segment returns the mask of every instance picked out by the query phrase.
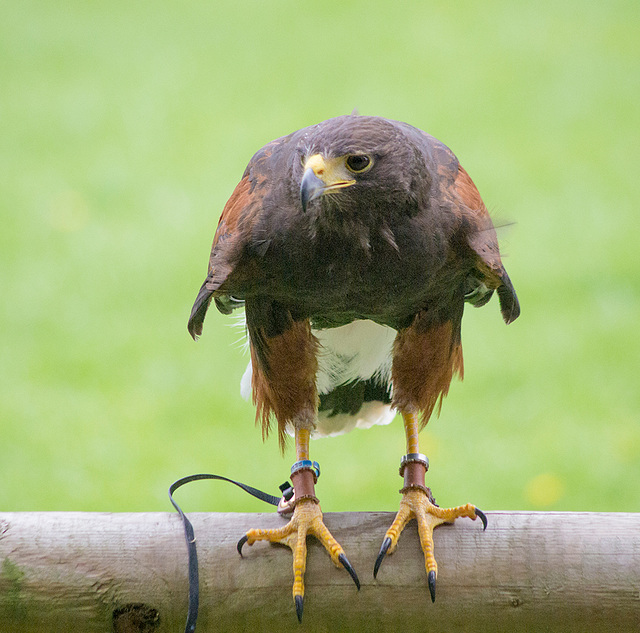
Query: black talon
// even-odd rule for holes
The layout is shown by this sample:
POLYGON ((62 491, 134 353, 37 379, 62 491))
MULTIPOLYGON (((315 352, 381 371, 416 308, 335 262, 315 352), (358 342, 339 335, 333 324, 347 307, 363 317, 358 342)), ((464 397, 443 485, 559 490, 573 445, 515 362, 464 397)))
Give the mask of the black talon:
POLYGON ((241 557, 242 557, 242 548, 244 544, 248 541, 248 538, 246 534, 238 541, 237 546, 237 550, 241 557))
POLYGON ((480 518, 483 524, 483 530, 486 530, 488 523, 486 515, 479 509, 476 506, 475 511, 476 515, 480 518))
POLYGON ((391 545, 391 537, 386 537, 383 542, 374 566, 374 580, 377 576, 377 574, 381 564, 389 549, 391 545))
POLYGON ((353 580, 358 590, 360 590, 360 583, 357 575, 354 569, 346 557, 344 553, 341 553, 338 558, 339 562, 343 565, 353 580))
POLYGON ((303 622, 302 621, 303 609, 303 596, 297 595, 296 595, 294 599, 295 601, 296 612, 299 623, 303 622))
POLYGON ((436 575, 435 571, 430 571, 428 575, 428 584, 432 602, 435 602, 436 584, 436 575))

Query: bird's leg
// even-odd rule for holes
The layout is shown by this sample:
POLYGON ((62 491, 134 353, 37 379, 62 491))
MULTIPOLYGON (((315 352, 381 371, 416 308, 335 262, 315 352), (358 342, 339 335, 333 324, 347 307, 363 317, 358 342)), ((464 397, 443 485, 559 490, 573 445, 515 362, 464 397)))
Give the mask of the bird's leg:
POLYGON ((360 588, 359 580, 340 545, 331 534, 324 524, 323 517, 318 500, 315 495, 315 483, 319 474, 318 463, 309 461, 309 429, 296 429, 295 437, 297 462, 292 467, 291 479, 294 489, 294 496, 290 502, 294 508, 292 517, 288 524, 279 529, 253 529, 248 531, 238 544, 239 553, 246 542, 249 546, 260 540, 287 545, 293 551, 293 596, 298 618, 301 622, 303 609, 304 583, 307 550, 306 543, 307 534, 315 536, 330 554, 332 560, 337 567, 343 566, 351 576, 358 589, 360 588))
POLYGON ((451 523, 458 517, 468 517, 474 520, 479 516, 486 530, 487 521, 485 515, 472 504, 446 509, 437 506, 429 488, 425 484, 425 477, 428 466, 428 459, 420 453, 418 440, 419 424, 417 416, 413 413, 402 412, 407 444, 407 453, 401 460, 400 473, 404 478, 404 485, 400 492, 403 496, 400 503, 400 508, 391 526, 386 534, 374 567, 374 577, 376 577, 380 566, 386 555, 392 553, 396 548, 399 536, 410 519, 416 519, 421 546, 424 556, 430 594, 434 602, 437 572, 437 564, 434 556, 433 529, 443 523, 451 523))

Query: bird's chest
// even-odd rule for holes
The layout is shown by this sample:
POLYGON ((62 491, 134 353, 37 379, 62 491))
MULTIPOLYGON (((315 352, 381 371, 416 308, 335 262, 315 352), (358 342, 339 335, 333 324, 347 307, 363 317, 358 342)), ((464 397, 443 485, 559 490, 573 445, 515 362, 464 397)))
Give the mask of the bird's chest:
POLYGON ((334 323, 347 322, 354 318, 371 318, 392 322, 398 315, 415 313, 432 295, 434 299, 440 288, 454 283, 455 265, 448 263, 452 252, 446 237, 437 231, 424 231, 409 223, 393 226, 353 221, 337 228, 327 229, 314 227, 284 232, 276 236, 261 255, 259 265, 259 283, 254 286, 254 291, 297 309, 321 322, 334 323))

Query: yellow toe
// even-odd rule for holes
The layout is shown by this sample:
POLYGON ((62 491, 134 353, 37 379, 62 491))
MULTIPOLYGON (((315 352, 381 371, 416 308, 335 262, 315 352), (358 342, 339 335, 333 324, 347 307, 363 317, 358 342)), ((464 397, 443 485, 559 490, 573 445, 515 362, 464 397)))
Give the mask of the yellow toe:
POLYGON ((336 566, 344 566, 359 589, 359 583, 358 578, 346 557, 343 549, 324 524, 323 517, 319 504, 314 499, 300 499, 296 504, 293 515, 288 524, 281 528, 265 530, 259 529, 249 530, 241 541, 241 545, 245 542, 251 545, 258 541, 265 541, 287 545, 293 552, 293 574, 294 578, 292 592, 299 620, 302 616, 307 552, 306 537, 310 535, 315 536, 327 550, 336 566))
MULTIPOLYGON (((399 536, 408 522, 412 519, 416 519, 421 547, 425 560, 425 565, 432 597, 435 597, 435 580, 438 568, 434 553, 433 531, 435 527, 444 523, 453 523, 457 518, 468 517, 475 520, 477 516, 483 517, 472 504, 451 508, 440 508, 432 502, 426 489, 418 488, 404 489, 399 510, 391 526, 386 533, 384 541, 374 567, 374 576, 376 576, 382 561, 387 554, 391 554, 396 549, 399 536)), ((486 518, 483 518, 483 522, 486 527, 486 518)))

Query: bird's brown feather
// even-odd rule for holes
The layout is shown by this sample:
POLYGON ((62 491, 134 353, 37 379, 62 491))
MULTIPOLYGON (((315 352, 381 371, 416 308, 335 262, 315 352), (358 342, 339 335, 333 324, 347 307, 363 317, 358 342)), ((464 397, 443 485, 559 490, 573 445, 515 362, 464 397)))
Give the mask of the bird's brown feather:
POLYGON ((318 398, 316 383, 318 341, 312 334, 309 319, 298 321, 291 320, 281 333, 270 336, 265 327, 249 325, 250 348, 253 371, 252 384, 252 396, 256 409, 256 423, 261 425, 264 439, 268 436, 273 418, 277 421, 280 446, 284 449, 286 426, 293 425, 312 429, 315 421, 318 398))
POLYGON ((427 423, 436 405, 440 408, 443 398, 447 395, 451 381, 456 374, 463 378, 463 358, 460 337, 459 322, 447 321, 437 324, 429 323, 425 313, 421 313, 416 316, 412 325, 400 331, 397 336, 394 347, 392 371, 393 396, 392 406, 401 411, 421 413, 423 427, 427 423))
MULTIPOLYGON (((255 180, 246 173, 237 186, 223 209, 214 237, 209 263, 207 278, 201 287, 192 309, 188 324, 188 329, 194 339, 202 333, 203 321, 212 298, 224 297, 224 284, 232 273, 241 257, 255 219, 261 208, 261 203, 265 193, 263 185, 265 179, 255 180)), ((224 301, 216 300, 217 305, 221 312, 229 314, 232 310, 225 307, 224 301)), ((251 274, 248 270, 244 275, 251 274)))
POLYGON ((188 323, 188 330, 194 339, 202 333, 203 322, 211 300, 215 298, 218 309, 227 314, 232 311, 228 305, 225 283, 233 274, 236 282, 251 278, 255 272, 255 261, 249 260, 243 265, 238 266, 251 239, 253 228, 263 209, 263 201, 273 183, 272 170, 268 160, 276 147, 288 137, 282 137, 267 144, 252 157, 241 179, 223 209, 213 240, 209 262, 207 277, 201 287, 194 303, 188 323))
POLYGON ((453 153, 444 144, 411 126, 374 117, 339 117, 270 142, 253 157, 223 212, 214 238, 207 279, 200 290, 189 319, 189 331, 194 337, 201 333, 203 320, 212 297, 221 311, 228 312, 244 300, 253 368, 252 391, 259 421, 266 436, 275 416, 282 444, 287 426, 312 427, 319 402, 316 386, 318 344, 310 328, 337 327, 358 319, 370 319, 398 330, 392 363, 393 405, 400 410, 421 412, 423 425, 447 392, 453 376, 463 372, 460 327, 465 299, 480 306, 497 290, 504 320, 509 323, 519 315, 518 300, 501 261, 495 230, 478 190, 453 153), (369 151, 377 156, 375 167, 358 178, 358 185, 318 199, 307 211, 300 208, 301 158, 316 151, 332 156, 369 151))
POLYGON ((464 210, 464 216, 467 223, 468 244, 478 257, 477 264, 477 269, 483 281, 490 290, 497 290, 503 317, 506 323, 511 323, 520 314, 520 307, 512 284, 502 263, 498 243, 496 232, 488 211, 482 200, 477 188, 464 168, 460 165, 453 186, 456 196, 460 201, 464 210))

